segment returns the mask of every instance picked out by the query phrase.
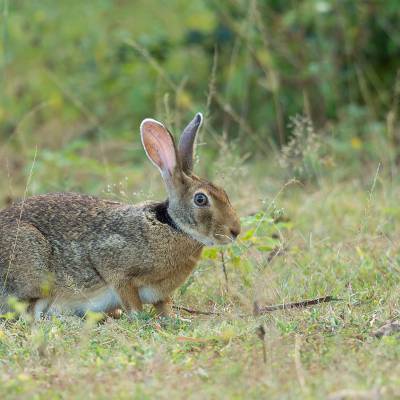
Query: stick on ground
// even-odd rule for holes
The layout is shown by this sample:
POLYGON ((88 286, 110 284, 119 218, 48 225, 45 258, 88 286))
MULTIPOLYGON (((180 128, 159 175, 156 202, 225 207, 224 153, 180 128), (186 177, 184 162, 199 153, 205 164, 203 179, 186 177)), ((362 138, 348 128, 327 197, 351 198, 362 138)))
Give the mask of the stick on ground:
MULTIPOLYGON (((299 302, 279 304, 262 307, 257 308, 257 315, 262 315, 274 311, 279 310, 283 310, 297 308, 303 308, 317 304, 338 301, 342 300, 332 296, 327 296, 318 298, 300 301, 299 302)), ((182 306, 173 306, 174 309, 180 311, 184 311, 190 314, 197 315, 222 315, 225 314, 220 312, 206 311, 192 309, 182 306)), ((244 314, 240 316, 249 316, 253 314, 244 314)))

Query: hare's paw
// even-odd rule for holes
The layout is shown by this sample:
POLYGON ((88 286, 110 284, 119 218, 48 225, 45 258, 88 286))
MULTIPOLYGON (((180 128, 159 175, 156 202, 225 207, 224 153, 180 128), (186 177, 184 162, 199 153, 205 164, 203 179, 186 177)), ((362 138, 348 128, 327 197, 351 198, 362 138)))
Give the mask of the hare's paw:
POLYGON ((172 308, 172 302, 171 298, 165 298, 167 299, 158 302, 154 304, 154 307, 156 311, 157 316, 160 317, 164 317, 168 318, 169 317, 173 317, 174 315, 172 308))
POLYGON ((123 314, 123 310, 119 308, 118 308, 111 310, 106 313, 107 316, 113 319, 121 319, 121 318, 123 314))

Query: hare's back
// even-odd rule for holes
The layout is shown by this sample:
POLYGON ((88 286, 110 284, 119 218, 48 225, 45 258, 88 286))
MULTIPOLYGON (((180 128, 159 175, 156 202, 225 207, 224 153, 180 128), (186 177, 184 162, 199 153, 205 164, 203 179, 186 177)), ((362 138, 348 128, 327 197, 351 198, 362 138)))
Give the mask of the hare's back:
POLYGON ((51 275, 51 280, 58 289, 64 291, 71 287, 77 287, 83 290, 101 287, 104 283, 102 278, 94 267, 93 252, 89 251, 99 240, 99 235, 106 235, 114 224, 111 220, 114 216, 113 211, 122 204, 99 199, 95 197, 71 193, 56 193, 34 196, 0 211, 0 282, 6 288, 6 292, 13 294, 20 298, 30 298, 39 297, 43 284, 51 275))
POLYGON ((53 193, 42 195, 34 196, 13 205, 1 211, 0 212, 0 232, 6 230, 8 225, 12 225, 15 223, 25 223, 30 224, 40 231, 48 240, 79 240, 80 238, 89 236, 103 225, 107 220, 107 216, 111 210, 122 205, 119 203, 100 199, 93 196, 70 193, 53 193))

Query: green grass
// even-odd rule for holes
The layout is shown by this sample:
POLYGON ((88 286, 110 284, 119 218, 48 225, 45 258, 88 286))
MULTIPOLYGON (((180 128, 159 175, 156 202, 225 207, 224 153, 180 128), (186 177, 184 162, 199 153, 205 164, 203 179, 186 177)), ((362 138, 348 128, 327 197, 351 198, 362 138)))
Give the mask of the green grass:
MULTIPOLYGON (((264 208, 264 225, 252 235, 243 234, 244 240, 235 248, 225 249, 228 285, 225 281, 218 252, 209 250, 190 280, 174 297, 177 304, 201 310, 218 310, 223 316, 189 316, 190 322, 173 319, 167 322, 157 321, 149 310, 134 320, 108 320, 99 324, 92 318, 85 320, 72 317, 34 323, 23 321, 0 323, 0 399, 59 398, 139 398, 311 398, 392 398, 400 396, 400 342, 395 335, 378 339, 370 335, 388 319, 399 317, 400 266, 398 218, 400 214, 399 188, 387 180, 373 177, 365 186, 358 181, 337 184, 325 183, 318 188, 290 185, 279 191, 279 182, 270 182, 267 186, 251 183, 253 196, 242 194, 237 203, 253 207, 264 208), (333 295, 343 300, 304 309, 277 311, 258 317, 251 316, 254 300, 261 305, 287 302, 327 295, 333 295), (275 245, 283 248, 281 255, 268 262, 269 252, 259 243, 274 243, 267 236, 275 236, 275 245), (256 333, 261 324, 265 330, 266 364, 263 360, 263 342, 256 333), (284 221, 271 218, 279 207, 283 209, 284 221), (253 199, 266 197, 266 202, 259 204, 253 199)), ((259 225, 259 215, 246 219, 246 231, 259 225)))

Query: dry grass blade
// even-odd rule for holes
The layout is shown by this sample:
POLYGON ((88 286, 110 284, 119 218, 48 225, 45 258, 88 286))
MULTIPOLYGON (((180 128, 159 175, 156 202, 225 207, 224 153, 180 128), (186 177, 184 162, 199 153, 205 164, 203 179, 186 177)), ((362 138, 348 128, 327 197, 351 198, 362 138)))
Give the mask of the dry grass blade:
POLYGON ((344 400, 348 399, 361 400, 378 400, 382 398, 381 394, 381 390, 379 389, 367 390, 344 389, 343 389, 330 394, 327 398, 329 400, 344 400))
POLYGON ((224 276, 225 279, 226 289, 229 290, 228 282, 228 278, 226 266, 224 255, 224 252, 222 251, 220 251, 221 263, 224 276))
POLYGON ((218 316, 223 315, 223 313, 210 311, 205 311, 193 309, 182 306, 178 306, 174 305, 173 308, 174 309, 178 311, 182 311, 186 312, 190 314, 197 315, 210 315, 208 316, 214 315, 218 316))
POLYGON ((297 335, 296 334, 295 341, 295 347, 294 356, 296 372, 297 377, 300 385, 303 391, 305 390, 306 384, 304 369, 301 360, 301 354, 300 354, 302 342, 301 336, 297 335))

